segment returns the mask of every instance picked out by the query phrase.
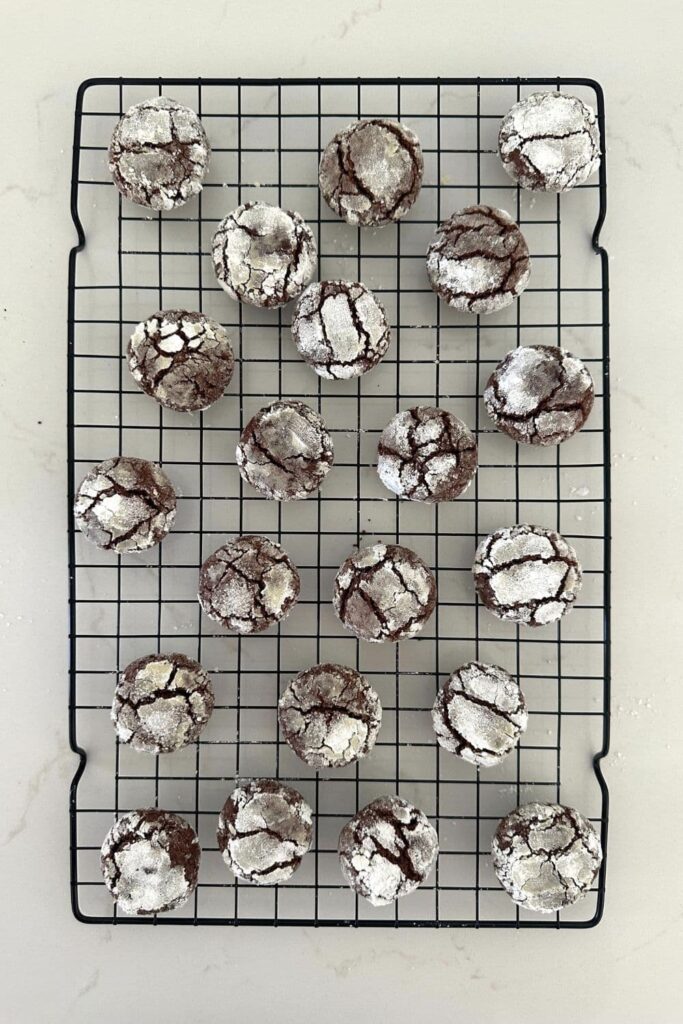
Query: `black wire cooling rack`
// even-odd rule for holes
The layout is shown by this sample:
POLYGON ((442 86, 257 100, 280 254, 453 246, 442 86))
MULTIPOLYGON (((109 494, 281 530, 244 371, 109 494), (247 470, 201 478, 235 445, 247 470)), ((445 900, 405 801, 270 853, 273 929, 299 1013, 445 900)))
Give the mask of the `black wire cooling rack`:
POLYGON ((605 158, 598 177, 565 196, 527 194, 510 184, 496 154, 498 121, 514 101, 536 89, 566 89, 595 106, 604 140, 604 99, 598 83, 585 79, 189 80, 191 79, 91 79, 80 86, 76 106, 71 207, 79 242, 70 255, 68 333, 69 506, 87 466, 120 452, 161 462, 181 494, 175 529, 153 552, 118 557, 89 545, 70 523, 70 737, 79 761, 70 792, 72 906, 78 920, 95 923, 531 927, 589 927, 603 915, 605 864, 594 891, 578 905, 549 918, 518 910, 500 888, 491 869, 488 848, 498 818, 528 799, 557 800, 577 806, 592 819, 606 844, 609 796, 600 765, 609 743, 609 496, 608 265, 599 237, 606 210, 605 158), (381 296, 391 318, 393 343, 380 367, 354 381, 330 382, 316 377, 297 355, 288 332, 289 310, 262 311, 234 303, 216 286, 209 244, 218 219, 241 202, 258 198, 300 211, 319 237, 320 276, 360 279, 381 296), (375 231, 350 228, 321 204, 316 171, 321 150, 335 131, 355 118, 373 115, 402 119, 418 132, 425 154, 425 181, 419 200, 402 223, 375 231), (196 109, 204 121, 214 154, 202 195, 176 211, 156 215, 120 199, 107 172, 106 147, 121 112, 152 94, 167 94, 196 109), (424 252, 440 218, 479 200, 507 209, 523 227, 533 258, 532 284, 514 305, 491 317, 464 316, 439 303, 425 279, 424 252), (562 623, 528 631, 496 620, 476 602, 470 569, 477 540, 495 528, 525 521, 558 529, 575 544, 586 573, 580 600, 562 623), (562 344, 592 366, 597 403, 585 430, 551 450, 519 446, 492 428, 479 398, 491 369, 510 347, 542 342, 562 344), (203 848, 199 887, 187 906, 154 920, 118 916, 101 881, 98 847, 116 815, 149 804, 179 812, 195 825, 203 848), (199 309, 225 323, 240 361, 227 395, 207 412, 191 418, 162 409, 135 388, 124 361, 132 326, 162 308, 199 309), (327 659, 353 665, 365 674, 382 698, 385 719, 373 755, 343 770, 314 773, 278 737, 275 709, 279 693, 298 670, 327 659), (330 607, 333 573, 355 544, 400 540, 432 564, 439 588, 439 607, 419 638, 396 645, 363 645, 341 629, 330 607), (177 649, 201 661, 213 676, 218 704, 198 744, 157 759, 118 745, 108 716, 116 674, 134 657, 177 649), (371 908, 343 884, 336 854, 337 835, 346 820, 371 798, 395 791, 417 803, 438 826, 441 851, 436 871, 417 892, 389 908, 371 908), (239 776, 276 776, 298 787, 315 811, 314 847, 290 882, 272 889, 235 882, 220 858, 214 835, 218 811, 239 776), (481 463, 474 487, 455 502, 434 506, 399 501, 382 488, 373 466, 378 433, 397 410, 415 404, 445 405, 478 431, 481 463), (301 570, 303 598, 277 630, 244 639, 220 632, 201 613, 195 596, 198 566, 227 536, 244 532, 264 533, 281 541, 301 570), (495 768, 479 770, 439 749, 431 730, 429 710, 440 682, 461 663, 475 657, 496 662, 519 676, 530 708, 530 726, 517 752, 495 768), (319 495, 305 502, 271 503, 243 485, 233 459, 239 430, 257 408, 278 397, 302 398, 321 412, 335 440, 336 462, 319 495))

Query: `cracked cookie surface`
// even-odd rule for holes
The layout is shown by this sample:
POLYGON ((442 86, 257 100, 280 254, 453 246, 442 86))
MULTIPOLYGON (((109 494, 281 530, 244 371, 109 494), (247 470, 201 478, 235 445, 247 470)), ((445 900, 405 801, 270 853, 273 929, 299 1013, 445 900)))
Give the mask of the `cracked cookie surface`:
POLYGON ((200 119, 193 110, 165 97, 159 97, 131 106, 118 122, 113 133, 108 154, 110 171, 121 194, 134 203, 157 210, 169 210, 183 205, 190 198, 201 191, 202 183, 208 169, 210 146, 200 119))
POLYGON ((560 347, 539 345, 513 349, 500 362, 489 379, 483 395, 487 411, 498 428, 519 443, 547 446, 562 443, 583 427, 592 409, 594 400, 594 384, 587 367, 581 360, 560 347))
POLYGON ((561 92, 537 92, 515 103, 501 122, 498 141, 500 157, 507 174, 524 189, 540 191, 563 192, 583 183, 596 171, 600 163, 600 141, 595 112, 578 98, 561 92))
POLYGON ((466 490, 474 478, 477 467, 477 442, 469 428, 453 414, 436 407, 420 406, 398 413, 384 429, 379 439, 377 470, 382 483, 391 491, 403 498, 430 503, 453 500, 466 490))
POLYGON ((319 376, 329 379, 348 379, 362 375, 375 366, 386 353, 390 340, 390 331, 384 309, 372 292, 359 282, 339 280, 327 280, 310 284, 298 301, 294 311, 291 327, 293 339, 299 353, 319 376))
POLYGON ((150 655, 131 662, 123 671, 116 686, 111 715, 119 739, 138 751, 158 754, 176 751, 196 740, 207 723, 214 707, 214 694, 209 676, 200 664, 179 653, 150 655))
POLYGON ((220 324, 200 313, 181 310, 164 310, 138 324, 130 339, 127 352, 129 370, 140 388, 163 406, 181 412, 194 412, 206 409, 222 396, 233 375, 234 357, 227 332, 220 324))
POLYGON ((142 551, 159 543, 170 530, 176 515, 176 495, 170 480, 158 465, 139 458, 120 456, 102 462, 91 469, 79 486, 74 505, 74 515, 76 524, 87 539, 101 548, 119 553, 142 551))
POLYGON ((307 764, 317 769, 343 766, 354 762, 367 755, 374 746, 381 723, 382 709, 377 693, 360 673, 346 666, 326 663, 314 666, 300 673, 283 692, 278 705, 278 719, 284 738, 297 755, 307 764))
POLYGON ((572 904, 584 896, 594 882, 602 861, 601 843, 593 826, 584 816, 572 808, 555 804, 529 803, 518 808, 501 820, 496 830, 492 845, 493 868, 501 884, 515 902, 526 909, 543 913, 552 913, 572 904))
POLYGON ((118 818, 106 836, 101 849, 101 868, 106 886, 116 902, 118 910, 128 915, 149 915, 174 909, 186 903, 196 887, 201 853, 196 833, 186 820, 174 813, 152 808, 133 811, 118 818))
POLYGON ((226 864, 239 879, 258 885, 274 885, 284 882, 292 876, 310 847, 313 833, 311 808, 298 791, 273 779, 257 779, 238 786, 229 797, 220 813, 217 834, 218 847, 226 864))
POLYGON ((418 137, 404 124, 380 118, 355 121, 334 136, 323 152, 319 169, 319 183, 322 196, 333 211, 350 224, 359 225, 382 225, 399 219, 406 214, 415 201, 421 188, 424 170, 423 157, 418 137))
POLYGON ((260 202, 247 202, 228 214, 220 223, 213 237, 212 252, 214 266, 219 285, 234 299, 259 307, 278 307, 298 297, 314 276, 317 265, 317 249, 314 237, 309 227, 298 213, 260 202))
POLYGON ((242 432, 236 451, 236 462, 243 479, 257 489, 268 498, 283 501, 304 499, 317 491, 332 465, 334 456, 332 439, 318 413, 299 400, 276 401, 260 410, 249 422, 242 432))
POLYGON ((375 800, 359 811, 342 829, 339 839, 339 854, 342 873, 349 886, 375 906, 383 906, 414 891, 428 877, 438 854, 438 835, 424 813, 399 796, 385 796, 375 800))
POLYGON ((460 210, 441 223, 428 249, 427 258, 427 271, 432 289, 450 306, 460 311, 481 314, 493 313, 509 305, 528 285, 530 274, 530 261, 527 243, 518 226, 505 211, 484 205, 475 205, 460 210))
POLYGON ((476 765, 491 766, 503 760, 516 745, 528 722, 528 714, 523 694, 516 680, 502 668, 480 662, 469 662, 455 671, 439 691, 432 709, 433 727, 441 747, 476 765))
POLYGON ((487 608, 500 619, 533 626, 540 626, 557 621, 570 609, 581 587, 582 573, 576 553, 571 545, 557 532, 533 525, 522 524, 492 532, 477 548, 473 570, 475 586, 479 597, 487 608))
POLYGON ((206 559, 200 570, 198 599, 204 611, 209 617, 234 632, 244 635, 263 631, 286 616, 298 599, 300 590, 300 579, 298 571, 285 551, 279 544, 263 536, 245 535, 221 547, 206 559))
POLYGON ((343 625, 357 637, 372 642, 398 641, 418 634, 433 612, 436 601, 436 583, 432 573, 424 562, 415 552, 399 545, 378 543, 358 550, 348 557, 340 567, 335 580, 333 598, 334 609, 343 625))

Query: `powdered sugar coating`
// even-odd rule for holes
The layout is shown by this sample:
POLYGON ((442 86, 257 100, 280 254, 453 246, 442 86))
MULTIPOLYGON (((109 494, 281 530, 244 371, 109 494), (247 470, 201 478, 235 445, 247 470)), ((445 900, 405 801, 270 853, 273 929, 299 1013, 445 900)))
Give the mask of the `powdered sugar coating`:
POLYGON ((532 626, 541 626, 558 620, 570 609, 581 587, 582 574, 576 553, 569 543, 557 532, 532 525, 524 524, 492 532, 478 547, 473 568, 475 587, 482 602, 498 618, 532 626))
POLYGON ((477 467, 477 441, 469 428, 458 418, 445 410, 427 406, 419 406, 400 412, 391 420, 382 433, 378 445, 378 475, 385 486, 400 497, 430 503, 453 500, 466 490, 472 481, 477 467))
POLYGON ((600 161, 600 141, 595 112, 579 98, 560 92, 537 92, 517 102, 503 119, 499 133, 499 152, 505 169, 509 176, 523 188, 540 191, 563 192, 583 183, 598 169, 600 161))
POLYGON ((587 893, 595 880, 602 861, 602 850, 599 838, 591 823, 575 809, 555 804, 529 803, 514 810, 499 822, 492 844, 493 867, 500 882, 515 902, 526 909, 542 913, 552 913, 575 903, 587 893))
POLYGON ((298 791, 273 779, 259 779, 239 785, 231 794, 220 813, 217 834, 218 846, 228 867, 239 878, 257 885, 273 885, 283 883, 293 875, 310 847, 313 833, 311 809, 298 791))
POLYGON ((101 849, 101 866, 105 884, 116 901, 118 910, 125 914, 143 916, 175 909, 186 902, 196 887, 201 853, 199 842, 193 828, 178 814, 151 808, 131 812, 119 817, 106 836, 101 849))
POLYGON ((558 346, 537 345, 513 349, 500 362, 489 379, 484 394, 486 408, 497 427, 518 442, 545 446, 562 443, 582 428, 592 409, 594 400, 594 384, 586 365, 579 359, 558 346))
POLYGON ((497 764, 505 758, 516 745, 528 722, 525 700, 518 683, 502 668, 480 662, 469 662, 455 671, 437 694, 432 711, 433 727, 441 747, 476 765, 489 766, 497 764))
POLYGON ((426 880, 438 856, 438 835, 423 812, 398 796, 384 796, 370 803, 356 814, 343 828, 339 838, 339 854, 342 873, 349 886, 375 906, 387 905, 412 892, 426 880))
POLYGON ((166 97, 158 97, 134 105, 121 117, 114 130, 109 149, 109 169, 120 192, 132 202, 157 210, 169 210, 183 205, 190 198, 201 191, 203 180, 208 170, 210 146, 200 119, 191 109, 166 97))
POLYGON ((390 332, 384 309, 372 292, 359 282, 339 280, 327 280, 310 284, 298 301, 294 311, 291 328, 294 342, 302 358, 321 376, 328 379, 348 379, 361 375, 376 366, 389 348, 390 332))
POLYGON ((213 238, 212 251, 214 266, 219 285, 234 299, 259 307, 278 307, 299 296, 315 274, 317 263, 317 250, 315 240, 309 227, 298 213, 260 202, 250 202, 240 206, 225 217, 219 224, 213 238))

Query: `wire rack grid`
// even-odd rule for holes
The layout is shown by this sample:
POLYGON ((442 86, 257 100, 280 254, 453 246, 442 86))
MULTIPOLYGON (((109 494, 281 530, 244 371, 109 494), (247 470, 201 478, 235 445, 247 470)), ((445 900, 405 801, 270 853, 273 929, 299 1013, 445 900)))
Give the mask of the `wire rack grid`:
POLYGON ((567 89, 595 106, 604 140, 604 104, 600 85, 588 79, 159 80, 89 79, 77 92, 71 205, 79 240, 70 257, 68 345, 69 512, 76 487, 90 465, 119 452, 161 462, 181 494, 175 529, 151 552, 118 557, 91 546, 70 524, 70 736, 80 760, 70 791, 72 907, 79 921, 122 924, 294 924, 367 926, 590 927, 603 916, 605 866, 586 900, 550 918, 518 910, 500 888, 490 866, 490 840, 498 819, 518 804, 534 798, 572 803, 592 819, 606 844, 609 794, 599 764, 609 745, 609 489, 608 266, 598 238, 607 207, 604 152, 599 176, 565 196, 525 194, 507 179, 495 151, 498 122, 513 101, 539 88, 567 89), (354 381, 323 381, 299 360, 288 331, 290 310, 262 311, 231 302, 215 283, 209 245, 217 222, 240 202, 257 198, 300 211, 318 236, 319 276, 359 279, 381 296, 392 326, 392 348, 377 369, 354 381), (320 200, 316 171, 322 148, 338 128, 364 115, 404 119, 420 136, 425 156, 425 185, 411 213, 398 225, 363 231, 341 223, 320 200), (151 214, 120 199, 107 172, 106 150, 115 122, 130 104, 164 93, 198 110, 213 146, 211 171, 199 198, 170 213, 151 214), (586 572, 579 602, 563 623, 528 631, 494 619, 476 600, 470 574, 475 545, 490 530, 526 520, 557 529, 575 545, 586 572), (505 208, 516 218, 530 243, 532 283, 513 307, 485 318, 459 314, 439 302, 425 281, 424 252, 439 220, 476 200, 505 208), (479 398, 493 365, 516 344, 560 343, 588 362, 596 383, 596 404, 586 429, 565 444, 548 450, 518 446, 492 428, 479 398), (101 882, 98 847, 116 815, 151 804, 181 813, 195 826, 203 849, 199 884, 192 901, 173 913, 149 919, 119 916, 101 882), (160 308, 200 309, 227 326, 239 361, 226 397, 203 414, 191 418, 162 409, 135 388, 124 361, 132 326, 160 308), (301 668, 329 659, 357 667, 380 693, 385 715, 372 756, 340 771, 315 773, 300 762, 277 734, 276 707, 279 692, 301 668), (214 677, 217 707, 199 742, 173 755, 154 758, 118 745, 108 717, 116 675, 133 657, 175 649, 201 661, 214 677), (334 572, 355 544, 396 540, 414 549, 434 568, 439 592, 438 608, 420 637, 395 646, 357 642, 335 619, 330 602, 334 572), (338 831, 357 809, 380 794, 396 792, 418 804, 438 826, 441 853, 434 873, 418 891, 390 908, 372 908, 343 885, 336 854, 338 831), (276 776, 298 787, 315 811, 314 845, 290 883, 270 889, 234 881, 220 858, 215 839, 216 815, 238 777, 276 776), (481 464, 473 487, 456 502, 439 507, 399 501, 382 488, 374 467, 378 433, 397 410, 417 404, 445 405, 478 433, 481 464), (202 616, 196 600, 197 567, 229 535, 261 532, 281 541, 301 571, 303 597, 279 628, 245 639, 223 633, 202 616), (478 770, 438 748, 428 714, 438 686, 459 664, 474 657, 498 663, 518 675, 530 709, 530 725, 517 751, 496 768, 478 770), (320 411, 335 441, 335 464, 318 495, 304 502, 271 503, 243 485, 233 458, 239 430, 258 408, 279 397, 301 398, 320 411))

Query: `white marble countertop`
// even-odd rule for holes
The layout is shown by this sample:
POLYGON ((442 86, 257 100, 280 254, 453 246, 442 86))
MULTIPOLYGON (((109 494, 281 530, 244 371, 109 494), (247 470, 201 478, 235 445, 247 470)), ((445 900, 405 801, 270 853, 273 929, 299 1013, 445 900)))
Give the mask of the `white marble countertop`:
POLYGON ((3 532, 0 536, 3 780, 0 868, 3 881, 1 1019, 9 1024, 135 1020, 138 1015, 159 1020, 311 1020, 318 1012, 333 1021, 378 1013, 397 1022, 419 1017, 469 1021, 680 1021, 676 982, 680 972, 682 907, 679 862, 683 825, 671 776, 680 757, 681 590, 675 529, 680 527, 682 434, 677 413, 681 375, 680 235, 683 156, 680 47, 683 19, 680 4, 578 0, 567 6, 540 0, 458 2, 390 0, 238 3, 233 0, 204 0, 194 21, 177 0, 123 0, 110 6, 67 0, 63 4, 25 6, 4 19, 2 68, 4 125, 0 181, 2 244, 0 283, 3 532), (586 932, 265 930, 261 929, 120 929, 79 925, 70 914, 68 887, 67 788, 76 762, 67 743, 66 470, 65 394, 67 253, 75 238, 68 207, 73 109, 76 87, 86 76, 119 74, 208 76, 339 75, 583 75, 597 78, 605 88, 608 120, 609 214, 602 238, 611 256, 614 547, 613 744, 606 768, 612 800, 606 913, 599 928, 586 932))

